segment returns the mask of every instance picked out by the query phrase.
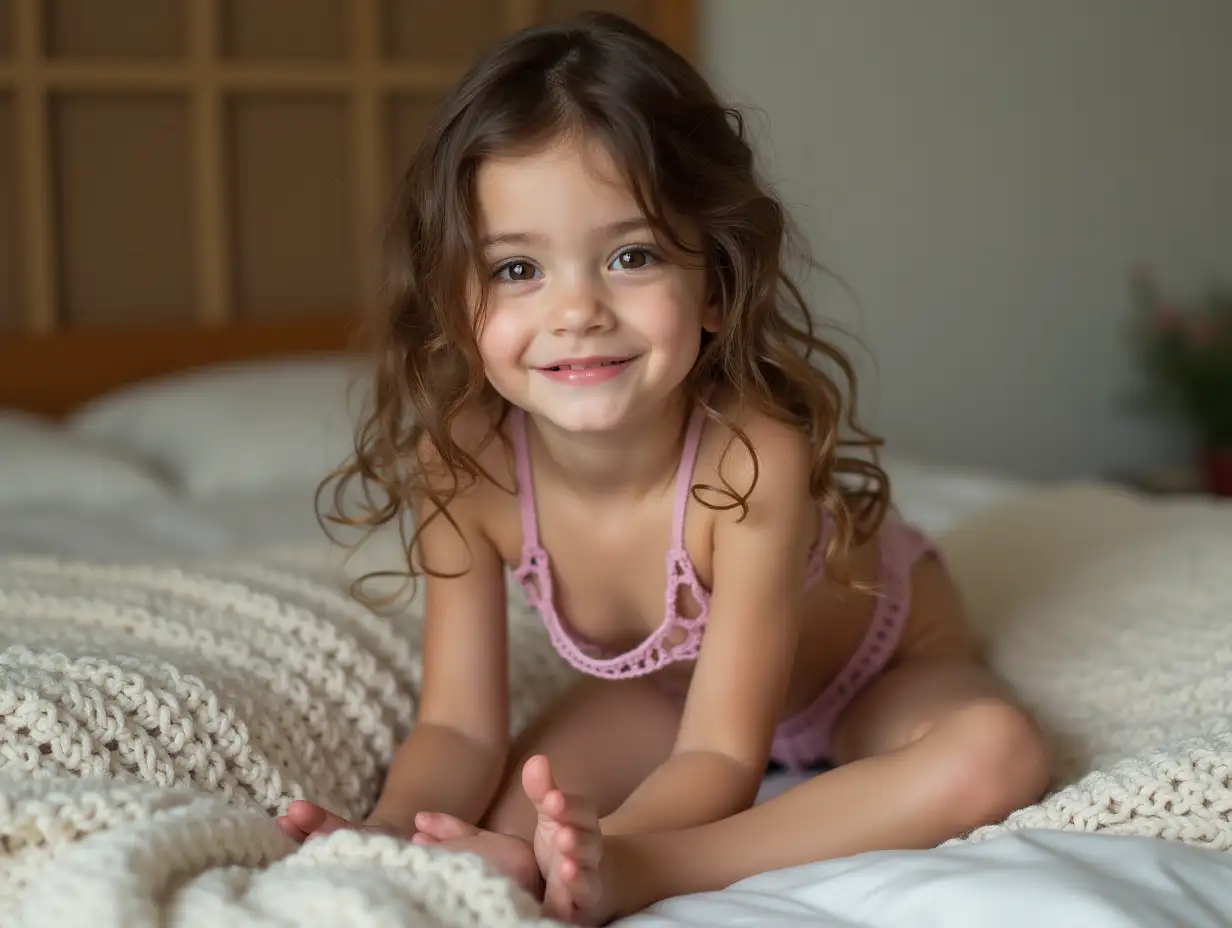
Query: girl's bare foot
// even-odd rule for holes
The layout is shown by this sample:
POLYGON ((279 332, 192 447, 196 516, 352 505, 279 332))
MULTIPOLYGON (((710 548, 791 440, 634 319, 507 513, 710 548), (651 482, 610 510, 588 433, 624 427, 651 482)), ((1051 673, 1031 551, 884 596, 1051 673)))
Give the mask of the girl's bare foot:
POLYGON ((313 803, 303 800, 295 800, 289 807, 287 813, 276 820, 276 824, 283 833, 294 840, 301 843, 310 837, 321 836, 342 828, 356 828, 356 824, 340 817, 313 803))
POLYGON ((451 815, 443 813, 420 813, 416 818, 416 833, 412 840, 416 844, 441 847, 451 851, 478 854, 504 875, 514 880, 518 885, 537 899, 542 899, 544 884, 532 845, 522 838, 481 829, 451 815))
POLYGON ((343 828, 373 831, 407 839, 411 838, 411 830, 400 829, 373 821, 358 823, 343 818, 314 803, 303 800, 295 800, 288 808, 287 813, 276 820, 277 827, 286 835, 297 842, 302 843, 311 837, 320 837, 343 828))
POLYGON ((600 866, 603 854, 603 838, 595 805, 581 797, 563 794, 555 785, 547 756, 538 755, 528 759, 522 770, 523 788, 536 810, 538 819, 533 838, 534 854, 544 881, 544 915, 574 924, 598 924, 605 919, 602 909, 603 889, 600 866))
POLYGON ((537 812, 537 821, 532 842, 513 836, 482 830, 453 816, 441 813, 422 813, 416 817, 415 844, 436 845, 455 851, 478 853, 537 898, 542 898, 545 916, 576 924, 598 924, 606 920, 600 866, 604 847, 597 812, 589 801, 576 796, 567 796, 554 785, 548 758, 539 754, 527 760, 522 771, 522 786, 537 812))

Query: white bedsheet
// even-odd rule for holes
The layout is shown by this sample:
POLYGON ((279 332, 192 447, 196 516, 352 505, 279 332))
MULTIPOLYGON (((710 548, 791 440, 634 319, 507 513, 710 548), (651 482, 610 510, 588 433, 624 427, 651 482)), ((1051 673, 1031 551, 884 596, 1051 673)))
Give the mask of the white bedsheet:
POLYGON ((298 491, 282 493, 234 494, 199 500, 170 496, 122 506, 85 509, 69 506, 44 505, 0 508, 0 555, 31 554, 125 562, 212 556, 242 550, 285 545, 327 543, 315 519, 311 495, 298 491))
POLYGON ((762 874, 720 892, 676 898, 618 923, 623 928, 676 928, 706 926, 773 928, 1059 928, 1227 928, 1232 925, 1232 856, 1158 839, 1044 831, 1022 831, 981 843, 914 852, 881 852, 762 874))

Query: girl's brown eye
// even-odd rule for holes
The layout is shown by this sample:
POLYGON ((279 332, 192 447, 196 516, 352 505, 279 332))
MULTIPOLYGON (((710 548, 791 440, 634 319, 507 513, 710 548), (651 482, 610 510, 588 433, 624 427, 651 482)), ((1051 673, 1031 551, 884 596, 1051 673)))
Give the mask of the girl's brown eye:
POLYGON ((496 279, 511 282, 525 282, 535 280, 538 268, 528 261, 519 261, 515 260, 506 263, 497 268, 493 276, 496 279))
POLYGON ((629 270, 642 268, 648 265, 651 261, 652 257, 648 251, 644 249, 629 249, 620 253, 615 264, 621 269, 629 270))

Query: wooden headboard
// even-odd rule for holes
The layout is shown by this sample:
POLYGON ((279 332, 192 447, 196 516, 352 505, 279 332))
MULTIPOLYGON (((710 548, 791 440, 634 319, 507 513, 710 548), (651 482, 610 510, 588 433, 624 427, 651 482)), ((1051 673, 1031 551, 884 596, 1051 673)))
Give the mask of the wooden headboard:
POLYGON ((345 349, 352 344, 352 319, 369 306, 374 289, 375 230, 391 190, 439 95, 455 81, 479 52, 508 31, 598 8, 624 13, 690 56, 694 56, 695 0, 181 0, 0 0, 0 406, 60 416, 94 396, 131 382, 216 362, 345 349))
POLYGON ((318 315, 265 322, 239 323, 217 327, 181 326, 124 326, 82 331, 71 331, 44 336, 12 336, 0 338, 0 409, 11 408, 53 417, 63 416, 90 399, 130 383, 221 362, 350 350, 353 346, 352 318, 344 315, 318 315))

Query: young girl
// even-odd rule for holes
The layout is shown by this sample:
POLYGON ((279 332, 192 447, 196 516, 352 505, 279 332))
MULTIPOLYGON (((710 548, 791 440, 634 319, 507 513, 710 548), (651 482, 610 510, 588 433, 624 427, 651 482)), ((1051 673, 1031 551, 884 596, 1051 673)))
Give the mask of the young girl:
MULTIPOLYGON (((930 847, 1038 799, 1050 774, 1041 733, 980 661, 952 580, 929 540, 889 512, 885 474, 846 450, 875 443, 854 424, 851 366, 814 333, 801 294, 784 273, 785 222, 780 204, 759 183, 739 119, 679 55, 620 18, 596 16, 513 36, 478 65, 448 99, 408 171, 395 225, 390 312, 381 323, 376 405, 348 474, 379 485, 390 501, 367 519, 382 524, 415 507, 411 570, 427 578, 419 724, 396 755, 367 827, 484 855, 543 897, 547 915, 598 924, 674 895, 717 888, 762 871, 876 849, 930 847), (511 745, 506 696, 505 568, 512 568, 561 655, 589 677, 511 745), (793 769, 832 768, 766 803, 752 806, 769 761, 793 769)), ((297 840, 350 824, 301 801, 279 823, 297 840)))

